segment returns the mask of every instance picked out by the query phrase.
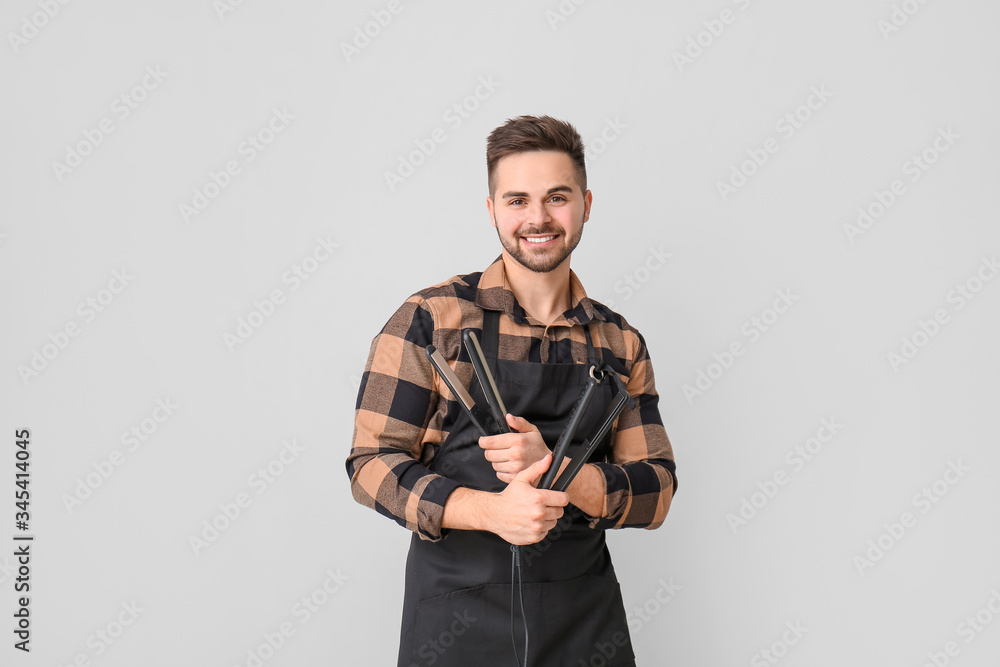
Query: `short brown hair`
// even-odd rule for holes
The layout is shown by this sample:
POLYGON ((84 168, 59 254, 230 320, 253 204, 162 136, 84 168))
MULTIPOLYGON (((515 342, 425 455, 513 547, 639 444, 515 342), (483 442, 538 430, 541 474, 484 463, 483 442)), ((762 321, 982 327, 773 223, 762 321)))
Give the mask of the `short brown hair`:
POLYGON ((489 193, 493 197, 495 186, 495 170, 498 163, 504 156, 524 152, 549 150, 565 152, 569 156, 576 167, 577 179, 584 193, 587 189, 586 169, 584 158, 584 144, 577 130, 568 122, 559 120, 547 115, 541 116, 522 115, 508 120, 503 124, 494 129, 487 138, 487 167, 489 193))

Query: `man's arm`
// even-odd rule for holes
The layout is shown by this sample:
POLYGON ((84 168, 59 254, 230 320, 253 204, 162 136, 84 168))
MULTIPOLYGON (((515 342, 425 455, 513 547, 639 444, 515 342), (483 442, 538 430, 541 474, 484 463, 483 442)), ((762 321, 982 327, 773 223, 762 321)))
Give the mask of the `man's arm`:
POLYGON ((566 493, 554 491, 537 489, 535 485, 551 463, 551 455, 547 455, 519 473, 500 494, 459 487, 450 495, 445 506, 442 526, 448 529, 487 530, 498 535, 511 544, 520 545, 533 544, 542 540, 556 524, 569 500, 566 493))
POLYGON ((430 471, 421 461, 425 445, 442 441, 438 391, 433 369, 425 355, 424 347, 433 342, 434 319, 428 303, 416 294, 400 307, 373 340, 358 395, 352 446, 346 465, 354 497, 358 502, 379 512, 428 540, 441 540, 441 521, 446 500, 458 486, 454 481, 430 471))
POLYGON ((598 517, 603 515, 606 495, 604 474, 594 464, 585 464, 566 490, 570 502, 590 517, 598 517))
POLYGON ((588 477, 577 493, 585 494, 589 500, 595 501, 598 486, 603 490, 601 511, 595 513, 581 507, 591 518, 590 526, 594 528, 618 528, 635 527, 651 529, 659 527, 665 519, 677 486, 673 451, 660 416, 653 372, 645 342, 641 334, 622 320, 626 340, 632 338, 635 354, 626 388, 635 401, 634 407, 625 409, 618 418, 613 435, 611 461, 584 465, 580 477, 586 472, 588 477))

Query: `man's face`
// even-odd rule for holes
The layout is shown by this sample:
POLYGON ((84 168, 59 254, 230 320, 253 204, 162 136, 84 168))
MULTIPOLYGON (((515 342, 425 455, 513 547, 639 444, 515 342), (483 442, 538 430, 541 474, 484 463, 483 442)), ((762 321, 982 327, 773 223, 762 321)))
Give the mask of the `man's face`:
POLYGON ((495 169, 495 193, 487 201, 494 227, 506 252, 521 265, 533 271, 541 273, 552 271, 568 258, 581 239, 584 223, 588 220, 592 196, 589 190, 584 194, 577 180, 575 167, 568 154, 557 151, 535 151, 508 155, 498 162, 495 169))

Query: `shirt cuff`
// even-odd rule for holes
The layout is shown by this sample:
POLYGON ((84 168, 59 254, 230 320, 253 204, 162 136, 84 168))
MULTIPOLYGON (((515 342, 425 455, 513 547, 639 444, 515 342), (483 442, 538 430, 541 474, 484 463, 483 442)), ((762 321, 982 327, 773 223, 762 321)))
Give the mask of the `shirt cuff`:
POLYGON ((438 541, 447 536, 449 530, 442 528, 443 516, 445 503, 452 492, 462 485, 444 476, 436 475, 427 484, 419 497, 417 510, 418 514, 417 533, 421 539, 433 542, 438 541))
POLYGON ((603 462, 590 463, 602 473, 605 483, 604 516, 594 516, 586 515, 589 520, 589 526, 594 529, 605 529, 614 527, 618 520, 625 511, 630 490, 630 482, 627 475, 619 465, 603 462))

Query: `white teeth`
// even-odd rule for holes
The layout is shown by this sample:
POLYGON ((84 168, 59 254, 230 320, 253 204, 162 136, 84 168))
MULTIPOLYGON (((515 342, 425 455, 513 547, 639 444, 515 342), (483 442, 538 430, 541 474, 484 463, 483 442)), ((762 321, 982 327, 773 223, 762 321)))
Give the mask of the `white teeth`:
POLYGON ((556 236, 546 236, 548 237, 535 238, 531 238, 525 237, 525 240, 530 243, 542 243, 547 242, 554 239, 556 236))

